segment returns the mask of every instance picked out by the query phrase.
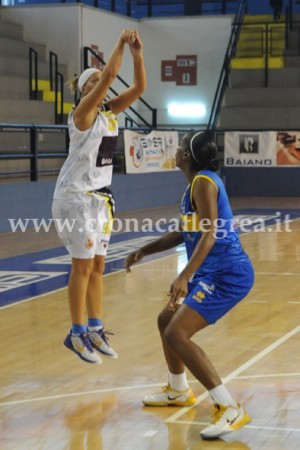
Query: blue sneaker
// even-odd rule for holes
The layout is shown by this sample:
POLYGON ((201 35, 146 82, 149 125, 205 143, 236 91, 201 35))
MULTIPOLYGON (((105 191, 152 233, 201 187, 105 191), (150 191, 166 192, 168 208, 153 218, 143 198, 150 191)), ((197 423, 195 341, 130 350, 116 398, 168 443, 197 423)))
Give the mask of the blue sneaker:
POLYGON ((105 331, 102 327, 102 329, 95 331, 88 330, 89 339, 93 348, 100 352, 102 354, 106 356, 114 359, 118 358, 118 355, 114 349, 109 345, 108 340, 106 336, 108 334, 114 334, 110 332, 105 331))
POLYGON ((97 364, 101 364, 102 360, 93 350, 92 346, 87 333, 82 333, 79 335, 73 335, 71 330, 67 336, 64 341, 64 345, 69 349, 75 352, 80 358, 86 362, 97 364))

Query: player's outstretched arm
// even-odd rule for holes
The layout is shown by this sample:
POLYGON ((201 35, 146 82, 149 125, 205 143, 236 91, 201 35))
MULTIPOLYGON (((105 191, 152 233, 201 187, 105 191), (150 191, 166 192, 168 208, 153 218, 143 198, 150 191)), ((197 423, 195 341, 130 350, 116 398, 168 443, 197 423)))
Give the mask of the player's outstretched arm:
POLYGON ((164 251, 175 247, 183 243, 183 236, 181 231, 175 231, 169 233, 158 239, 150 243, 138 250, 132 253, 126 258, 125 263, 125 267, 128 273, 131 271, 131 266, 136 263, 140 261, 144 257, 156 253, 164 251))
POLYGON ((136 30, 133 30, 133 33, 128 43, 133 60, 134 72, 134 79, 132 85, 115 98, 110 99, 107 103, 108 106, 113 113, 117 114, 124 110, 128 107, 136 100, 142 95, 146 88, 146 75, 144 63, 143 52, 143 44, 141 39, 136 30))
POLYGON ((100 106, 105 98, 108 89, 112 84, 118 73, 122 63, 125 44, 132 46, 136 39, 135 30, 128 29, 124 29, 120 35, 104 68, 99 80, 95 80, 95 87, 87 94, 81 100, 75 111, 74 116, 80 126, 82 121, 84 125, 78 128, 83 129, 88 128, 95 118, 95 108, 100 106), (89 125, 87 127, 85 122, 89 125))

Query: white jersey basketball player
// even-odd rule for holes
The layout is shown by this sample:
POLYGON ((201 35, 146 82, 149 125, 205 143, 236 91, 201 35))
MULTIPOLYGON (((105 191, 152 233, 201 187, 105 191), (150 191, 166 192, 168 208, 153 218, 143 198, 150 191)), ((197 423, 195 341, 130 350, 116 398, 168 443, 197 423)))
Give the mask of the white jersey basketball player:
POLYGON ((146 86, 146 78, 143 57, 143 44, 136 30, 125 29, 121 34, 103 71, 95 68, 86 69, 73 83, 73 88, 79 88, 80 100, 69 116, 68 122, 70 139, 69 154, 60 172, 55 189, 52 211, 58 234, 72 258, 72 267, 68 287, 68 293, 72 324, 71 330, 63 344, 75 353, 83 360, 90 363, 101 363, 100 354, 117 359, 117 354, 108 343, 102 323, 103 281, 104 264, 108 246, 114 209, 114 202, 112 194, 108 188, 111 184, 113 164, 113 153, 117 142, 118 132, 117 114, 129 106, 142 94, 146 86), (127 43, 133 59, 134 79, 132 85, 119 95, 104 102, 107 91, 117 75, 121 66, 124 48, 127 43), (88 325, 85 321, 85 308, 88 316, 88 325))

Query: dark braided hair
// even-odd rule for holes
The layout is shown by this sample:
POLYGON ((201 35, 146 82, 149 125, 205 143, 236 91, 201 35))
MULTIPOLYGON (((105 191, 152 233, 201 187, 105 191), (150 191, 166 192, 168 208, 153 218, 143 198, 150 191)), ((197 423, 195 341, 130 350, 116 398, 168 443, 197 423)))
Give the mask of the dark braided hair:
POLYGON ((186 135, 185 138, 187 149, 191 154, 191 169, 198 171, 204 169, 210 170, 214 172, 219 169, 219 162, 217 157, 218 149, 214 137, 214 132, 207 130, 202 132, 191 132, 186 135))

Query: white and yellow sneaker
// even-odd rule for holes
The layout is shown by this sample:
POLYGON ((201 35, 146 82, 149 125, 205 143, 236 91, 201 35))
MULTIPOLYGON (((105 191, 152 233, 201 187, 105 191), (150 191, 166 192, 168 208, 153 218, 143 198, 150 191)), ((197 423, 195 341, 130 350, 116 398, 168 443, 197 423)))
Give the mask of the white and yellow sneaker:
POLYGON ((68 348, 74 352, 83 360, 88 363, 101 364, 102 361, 100 357, 94 352, 88 337, 87 333, 82 333, 79 335, 73 335, 71 330, 67 336, 64 341, 64 345, 68 348))
POLYGON ((190 387, 185 390, 181 391, 172 389, 169 383, 166 387, 165 385, 160 392, 148 395, 142 400, 145 406, 192 406, 197 401, 190 387))
POLYGON ((204 439, 216 439, 223 435, 238 429, 246 424, 252 420, 245 410, 238 403, 238 407, 227 406, 215 404, 213 409, 212 416, 212 424, 200 432, 200 436, 204 439))
POLYGON ((93 348, 100 352, 102 354, 110 358, 117 359, 118 355, 116 351, 109 345, 108 341, 107 334, 113 334, 112 332, 106 331, 102 328, 102 329, 95 331, 90 331, 88 328, 88 333, 89 339, 93 348))

